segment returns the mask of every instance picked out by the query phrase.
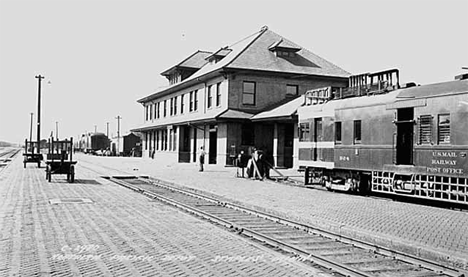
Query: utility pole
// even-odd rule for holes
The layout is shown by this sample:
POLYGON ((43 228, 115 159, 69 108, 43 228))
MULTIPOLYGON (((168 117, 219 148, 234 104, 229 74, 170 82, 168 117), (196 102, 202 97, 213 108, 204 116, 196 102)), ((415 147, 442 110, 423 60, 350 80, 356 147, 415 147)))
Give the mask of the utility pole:
POLYGON ((31 116, 30 129, 30 140, 29 140, 31 143, 32 139, 32 134, 33 120, 33 114, 31 111, 30 116, 31 116))
POLYGON ((119 116, 116 117, 118 123, 117 132, 117 140, 118 138, 117 154, 119 157, 120 153, 120 120, 123 118, 119 116))
POLYGON ((37 122, 37 137, 38 149, 38 153, 39 155, 41 151, 40 148, 40 119, 41 101, 41 82, 43 78, 44 80, 44 76, 38 75, 34 77, 37 79, 38 79, 38 103, 37 122))
POLYGON ((105 123, 107 124, 106 133, 106 134, 109 140, 109 122, 105 123))
POLYGON ((94 125, 95 129, 95 133, 97 133, 97 125, 94 125))
POLYGON ((56 121, 56 140, 58 140, 58 121, 56 121))

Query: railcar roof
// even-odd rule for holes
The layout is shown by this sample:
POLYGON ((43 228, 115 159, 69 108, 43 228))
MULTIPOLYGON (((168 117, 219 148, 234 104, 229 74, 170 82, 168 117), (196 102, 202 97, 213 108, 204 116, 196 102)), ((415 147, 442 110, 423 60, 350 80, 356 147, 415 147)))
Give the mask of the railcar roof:
POLYGON ((365 96, 355 97, 329 101, 323 104, 321 104, 306 106, 301 107, 298 112, 302 109, 306 109, 310 112, 313 111, 323 111, 341 109, 353 108, 379 105, 383 105, 394 102, 396 98, 399 94, 401 90, 396 90, 385 94, 365 96))
POLYGON ((455 93, 468 92, 468 80, 455 80, 457 81, 452 81, 440 83, 424 85, 415 87, 411 87, 406 89, 399 90, 400 92, 397 98, 418 98, 432 96, 442 95, 455 93))

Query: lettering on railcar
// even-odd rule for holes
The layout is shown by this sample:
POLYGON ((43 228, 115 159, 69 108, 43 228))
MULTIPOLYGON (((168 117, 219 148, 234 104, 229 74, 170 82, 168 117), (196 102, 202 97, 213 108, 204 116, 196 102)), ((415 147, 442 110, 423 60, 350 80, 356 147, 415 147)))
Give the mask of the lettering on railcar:
POLYGON ((457 166, 457 160, 458 156, 455 151, 433 151, 432 153, 431 166, 427 166, 427 173, 434 173, 457 174, 464 174, 463 168, 442 167, 445 166, 453 166, 453 167, 457 166))
POLYGON ((350 160, 349 156, 339 156, 339 160, 342 161, 350 161, 350 160))

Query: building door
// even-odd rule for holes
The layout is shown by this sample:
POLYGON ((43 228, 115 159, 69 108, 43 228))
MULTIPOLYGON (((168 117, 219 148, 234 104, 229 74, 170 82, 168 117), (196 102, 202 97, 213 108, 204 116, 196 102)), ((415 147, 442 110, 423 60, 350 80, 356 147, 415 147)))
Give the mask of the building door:
POLYGON ((413 146, 414 124, 414 108, 403 108, 397 110, 397 119, 396 123, 397 127, 396 144, 396 164, 405 165, 409 165, 413 164, 413 146))
POLYGON ((217 130, 215 126, 210 126, 209 139, 209 164, 216 164, 217 162, 217 158, 216 160, 217 154, 217 130))
POLYGON ((292 168, 293 166, 293 151, 294 131, 294 124, 284 124, 284 167, 288 168, 292 168))
POLYGON ((193 161, 194 163, 197 162, 197 153, 198 149, 197 148, 197 128, 195 127, 191 128, 193 129, 193 135, 194 133, 193 138, 193 161))
POLYGON ((180 126, 179 129, 180 130, 179 137, 179 162, 184 163, 189 163, 190 161, 190 128, 187 126, 180 126))

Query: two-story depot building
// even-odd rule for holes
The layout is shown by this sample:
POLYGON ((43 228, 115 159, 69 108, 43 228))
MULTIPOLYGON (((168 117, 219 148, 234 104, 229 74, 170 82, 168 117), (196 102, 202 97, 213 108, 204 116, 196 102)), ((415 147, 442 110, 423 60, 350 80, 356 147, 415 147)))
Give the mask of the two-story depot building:
POLYGON ((198 51, 176 65, 161 73, 169 80, 169 86, 138 100, 144 107, 144 124, 132 131, 143 133, 143 157, 147 157, 182 163, 197 162, 197 155, 202 145, 207 153, 207 161, 211 164, 228 165, 233 164, 234 157, 242 150, 246 153, 253 147, 263 150, 276 167, 296 167, 298 154, 293 145, 297 142, 297 121, 296 110, 302 103, 302 95, 308 90, 326 86, 341 87, 347 86, 349 73, 333 64, 264 27, 259 31, 244 39, 214 52, 198 51))

